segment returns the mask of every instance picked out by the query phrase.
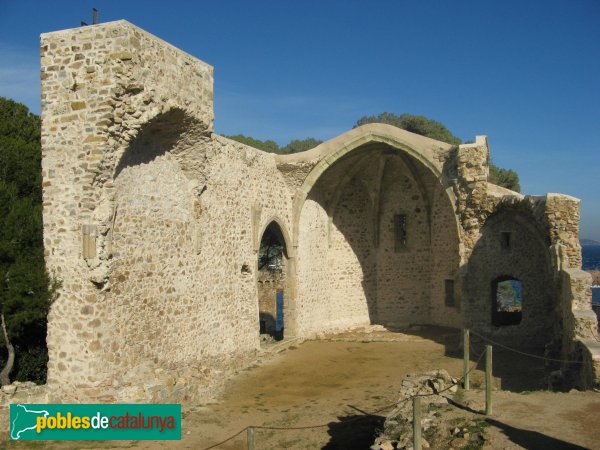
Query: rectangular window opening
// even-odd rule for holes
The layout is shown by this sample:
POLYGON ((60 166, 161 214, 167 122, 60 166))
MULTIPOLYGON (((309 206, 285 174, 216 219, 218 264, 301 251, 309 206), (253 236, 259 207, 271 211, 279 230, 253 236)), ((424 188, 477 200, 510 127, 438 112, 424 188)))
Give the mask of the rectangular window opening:
POLYGON ((499 326, 516 325, 521 322, 523 305, 522 282, 516 279, 507 278, 500 278, 493 282, 493 290, 492 325, 499 326))
POLYGON ((509 249, 511 245, 511 232, 501 232, 501 237, 500 235, 501 241, 501 248, 505 249, 509 249))
POLYGON ((395 251, 399 252, 407 248, 407 218, 405 214, 395 214, 394 217, 394 224, 395 246, 395 251))
POLYGON ((446 279, 444 283, 445 287, 445 305, 449 307, 453 307, 456 306, 455 304, 454 287, 454 280, 450 279, 446 279))

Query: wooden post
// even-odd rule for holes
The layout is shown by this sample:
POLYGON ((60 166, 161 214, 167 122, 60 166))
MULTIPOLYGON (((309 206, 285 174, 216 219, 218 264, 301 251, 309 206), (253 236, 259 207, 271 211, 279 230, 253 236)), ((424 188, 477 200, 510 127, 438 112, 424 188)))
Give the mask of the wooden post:
POLYGON ((470 350, 470 335, 468 329, 463 329, 463 353, 464 351, 463 360, 463 387, 466 391, 470 389, 470 376, 469 372, 470 350))
POLYGON ((413 450, 422 450, 421 435, 421 397, 416 395, 413 399, 413 450))
POLYGON ((486 406, 485 415, 492 415, 492 346, 487 344, 486 349, 486 366, 485 377, 486 399, 486 406))
POLYGON ((248 427, 247 430, 247 446, 248 450, 255 450, 255 428, 253 427, 248 427))

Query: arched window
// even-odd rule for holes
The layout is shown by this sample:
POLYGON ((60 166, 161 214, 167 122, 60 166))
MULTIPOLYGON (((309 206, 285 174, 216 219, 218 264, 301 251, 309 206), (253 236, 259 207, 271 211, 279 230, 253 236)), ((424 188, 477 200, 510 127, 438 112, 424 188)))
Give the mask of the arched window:
POLYGON ((520 323, 522 318, 522 305, 523 301, 522 290, 522 281, 511 277, 500 277, 492 282, 492 324, 495 326, 500 326, 515 325, 520 323))

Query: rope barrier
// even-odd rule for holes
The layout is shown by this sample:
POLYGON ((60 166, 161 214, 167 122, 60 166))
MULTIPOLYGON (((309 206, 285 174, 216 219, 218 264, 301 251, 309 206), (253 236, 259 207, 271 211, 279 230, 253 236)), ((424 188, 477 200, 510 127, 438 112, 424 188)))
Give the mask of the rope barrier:
MULTIPOLYGON (((426 394, 421 394, 417 393, 402 400, 385 406, 369 413, 365 413, 364 415, 352 417, 346 421, 341 423, 345 425, 361 418, 375 415, 386 410, 400 405, 411 400, 415 397, 426 397, 436 395, 440 395, 445 392, 462 383, 465 376, 475 370, 485 353, 483 351, 477 358, 477 360, 467 372, 454 383, 442 390, 426 394)), ((328 423, 294 427, 255 426, 249 425, 244 428, 235 434, 220 442, 205 448, 202 450, 210 450, 220 446, 228 442, 241 434, 245 431, 250 428, 268 430, 276 430, 280 431, 293 430, 301 430, 321 428, 330 426, 331 422, 328 423)))
MULTIPOLYGON (((419 391, 415 394, 395 403, 389 404, 370 413, 365 413, 361 416, 354 416, 341 424, 347 424, 364 417, 375 415, 384 411, 400 405, 411 400, 416 397, 426 397, 434 395, 440 395, 449 390, 462 383, 467 375, 476 369, 486 352, 481 352, 478 356, 474 355, 476 359, 475 363, 471 367, 463 376, 443 390, 425 394, 420 394, 419 391)), ((301 430, 321 428, 330 426, 331 422, 328 423, 293 427, 253 426, 249 425, 222 441, 205 448, 202 450, 211 450, 220 446, 232 440, 250 428, 266 430, 276 430, 280 431, 293 430, 301 430)), ((568 364, 582 364, 584 361, 565 360, 545 357, 522 351, 515 349, 495 341, 470 329, 471 334, 500 348, 525 356, 547 361, 558 362, 568 364)), ((594 339, 600 342, 598 337, 590 325, 594 339)), ((470 348, 470 354, 475 354, 474 350, 470 348)))
MULTIPOLYGON (((454 383, 440 391, 424 394, 417 393, 402 400, 385 406, 370 413, 366 413, 361 416, 355 416, 342 423, 347 424, 367 416, 372 416, 402 404, 411 400, 416 397, 426 397, 434 395, 440 395, 460 384, 464 381, 465 376, 469 374, 476 369, 486 352, 482 352, 476 357, 476 361, 472 366, 465 374, 454 383)), ((330 426, 331 422, 327 423, 293 427, 255 426, 247 426, 233 435, 218 443, 205 448, 204 450, 210 450, 220 446, 232 440, 250 428, 268 430, 286 431, 287 430, 303 430, 321 428, 330 426)), ((474 331, 470 329, 470 333, 481 339, 506 350, 525 356, 548 361, 572 364, 582 364, 582 361, 565 360, 545 357, 521 351, 504 345, 474 331)), ((593 333, 594 338, 599 341, 598 337, 593 333)), ((473 349, 470 349, 470 353, 475 353, 473 349)))
POLYGON ((202 450, 210 450, 218 447, 228 442, 241 434, 249 428, 248 426, 241 430, 237 433, 218 443, 208 447, 202 450))
POLYGON ((501 344, 471 330, 470 329, 470 333, 494 345, 515 353, 530 357, 548 361, 564 363, 571 364, 583 364, 583 361, 566 360, 550 358, 529 353, 514 349, 505 345, 501 344))

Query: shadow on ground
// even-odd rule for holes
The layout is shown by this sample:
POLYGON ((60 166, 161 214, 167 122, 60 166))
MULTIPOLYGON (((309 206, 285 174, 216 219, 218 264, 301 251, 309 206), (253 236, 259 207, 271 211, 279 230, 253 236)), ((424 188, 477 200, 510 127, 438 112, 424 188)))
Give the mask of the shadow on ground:
POLYGON ((497 420, 487 418, 486 422, 502 431, 512 442, 524 448, 531 450, 586 450, 586 448, 554 438, 548 436, 534 431, 525 430, 513 427, 497 420))
POLYGON ((330 437, 330 441, 321 450, 361 450, 368 449, 373 443, 378 431, 383 430, 384 417, 376 415, 354 415, 352 416, 346 416, 338 417, 338 422, 330 422, 328 425, 328 433, 330 437))
MULTIPOLYGON (((540 359, 522 355, 493 345, 493 376, 501 380, 501 389, 514 392, 520 392, 547 389, 547 376, 544 361, 540 359)), ((445 356, 461 359, 463 358, 462 345, 462 329, 434 326, 414 326, 407 329, 386 328, 391 332, 400 332, 404 334, 417 336, 425 339, 429 339, 443 345, 445 350, 445 356)), ((475 365, 478 360, 477 369, 485 371, 485 341, 471 334, 471 366, 475 365)), ((539 348, 521 348, 517 350, 540 356, 544 355, 544 350, 539 348)), ((477 380, 472 380, 472 386, 477 387, 477 380)))

